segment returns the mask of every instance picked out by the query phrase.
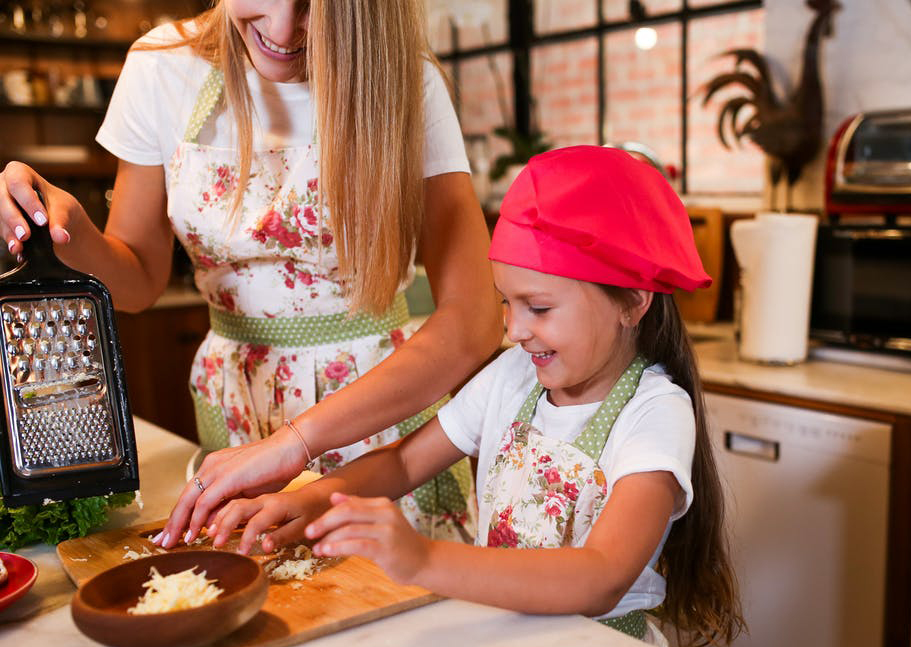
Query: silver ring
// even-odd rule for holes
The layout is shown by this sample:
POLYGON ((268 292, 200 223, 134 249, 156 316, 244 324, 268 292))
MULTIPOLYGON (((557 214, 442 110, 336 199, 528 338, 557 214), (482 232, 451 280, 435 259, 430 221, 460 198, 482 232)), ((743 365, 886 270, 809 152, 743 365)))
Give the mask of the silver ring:
POLYGON ((201 481, 198 477, 194 477, 194 480, 193 478, 195 484, 202 493, 205 489, 205 487, 201 481))

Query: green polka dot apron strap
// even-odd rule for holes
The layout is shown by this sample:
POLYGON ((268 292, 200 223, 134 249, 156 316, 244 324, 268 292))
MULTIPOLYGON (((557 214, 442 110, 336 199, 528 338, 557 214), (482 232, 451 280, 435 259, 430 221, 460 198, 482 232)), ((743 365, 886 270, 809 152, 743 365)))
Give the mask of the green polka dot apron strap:
POLYGON ((645 636, 647 629, 647 625, 645 612, 641 610, 634 610, 620 617, 603 619, 599 620, 602 624, 635 638, 642 640, 645 636))
POLYGON ((362 314, 351 316, 347 313, 293 317, 250 317, 235 314, 209 306, 211 329, 217 334, 228 339, 254 344, 283 347, 313 346, 348 341, 372 335, 385 335, 407 323, 409 318, 406 299, 402 292, 395 297, 392 307, 384 315, 376 316, 362 314))
POLYGON ((648 363, 646 359, 638 355, 630 364, 618 380, 595 414, 588 422, 585 428, 573 444, 597 462, 600 457, 615 421, 623 408, 635 393, 642 374, 648 363))
POLYGON ((199 134, 205 122, 221 98, 224 84, 223 75, 218 68, 212 67, 200 90, 185 132, 183 141, 191 143, 197 143, 199 134))

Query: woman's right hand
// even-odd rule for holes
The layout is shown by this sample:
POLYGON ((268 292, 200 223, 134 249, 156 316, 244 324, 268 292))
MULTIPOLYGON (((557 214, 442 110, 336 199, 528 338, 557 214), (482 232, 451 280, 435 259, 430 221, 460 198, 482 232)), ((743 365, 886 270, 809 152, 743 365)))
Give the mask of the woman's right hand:
POLYGON ((207 456, 194 478, 185 485, 161 533, 152 540, 155 544, 169 549, 182 540, 187 543, 194 541, 204 526, 209 526, 217 513, 229 501, 236 498, 253 498, 259 495, 280 490, 305 469, 308 460, 302 444, 289 428, 283 427, 267 438, 241 446, 220 450, 207 456))
POLYGON ((87 217, 82 207, 72 195, 49 183, 30 167, 22 163, 13 161, 9 163, 0 174, 0 233, 3 237, 11 254, 16 255, 20 254, 23 248, 22 241, 29 239, 31 223, 41 226, 49 223, 51 238, 56 244, 67 244, 70 240, 70 228, 76 218, 87 217), (40 190, 44 198, 43 205, 35 190, 40 190))

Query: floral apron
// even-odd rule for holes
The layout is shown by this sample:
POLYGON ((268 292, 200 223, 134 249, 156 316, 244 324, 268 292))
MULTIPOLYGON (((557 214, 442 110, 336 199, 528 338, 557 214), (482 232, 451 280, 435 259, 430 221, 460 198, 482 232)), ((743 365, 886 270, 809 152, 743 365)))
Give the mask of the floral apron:
MULTIPOLYGON (((488 522, 487 547, 550 548, 583 545, 607 501, 607 481, 598 463, 616 418, 635 392, 647 361, 639 356, 628 367, 575 441, 571 444, 543 435, 531 424, 543 387, 537 382, 504 436, 488 476, 482 499, 491 511, 488 522)), ((644 611, 634 611, 621 617, 602 620, 607 625, 640 639, 645 635, 646 621, 644 611)))
MULTIPOLYGON (((403 293, 399 292, 391 309, 382 316, 349 315, 338 276, 338 259, 332 230, 317 205, 318 162, 316 145, 254 151, 249 181, 232 228, 228 222, 238 176, 237 153, 234 149, 200 145, 197 137, 222 97, 223 77, 213 68, 200 91, 187 131, 166 168, 168 214, 174 232, 193 262, 195 283, 209 304, 211 328, 194 358, 190 382, 201 446, 209 450, 238 445, 268 436, 282 424, 347 385, 382 361, 413 332, 403 293)), ((399 501, 404 513, 418 530, 431 537, 467 541, 474 535, 475 503, 470 465, 466 459, 399 501)), ((376 447, 387 444, 416 429, 435 415, 443 400, 397 426, 317 458, 312 469, 325 473, 376 447)))

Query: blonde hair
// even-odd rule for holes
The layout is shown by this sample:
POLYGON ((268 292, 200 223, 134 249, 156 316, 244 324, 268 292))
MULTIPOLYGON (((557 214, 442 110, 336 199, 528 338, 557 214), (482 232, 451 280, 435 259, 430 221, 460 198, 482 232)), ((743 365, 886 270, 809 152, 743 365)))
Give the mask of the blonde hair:
MULTIPOLYGON (((352 311, 380 313, 388 308, 407 273, 420 233, 423 216, 423 61, 434 61, 424 33, 423 5, 417 0, 314 0, 301 6, 310 13, 306 50, 306 67, 299 76, 310 80, 317 118, 320 206, 327 207, 338 250, 340 278, 352 311)), ((218 67, 224 75, 224 99, 236 120, 239 157, 239 177, 232 204, 232 228, 250 176, 252 153, 252 99, 245 75, 246 48, 221 1, 195 18, 193 34, 177 23, 180 41, 161 46, 143 44, 136 49, 160 49, 189 45, 196 54, 218 67)))

